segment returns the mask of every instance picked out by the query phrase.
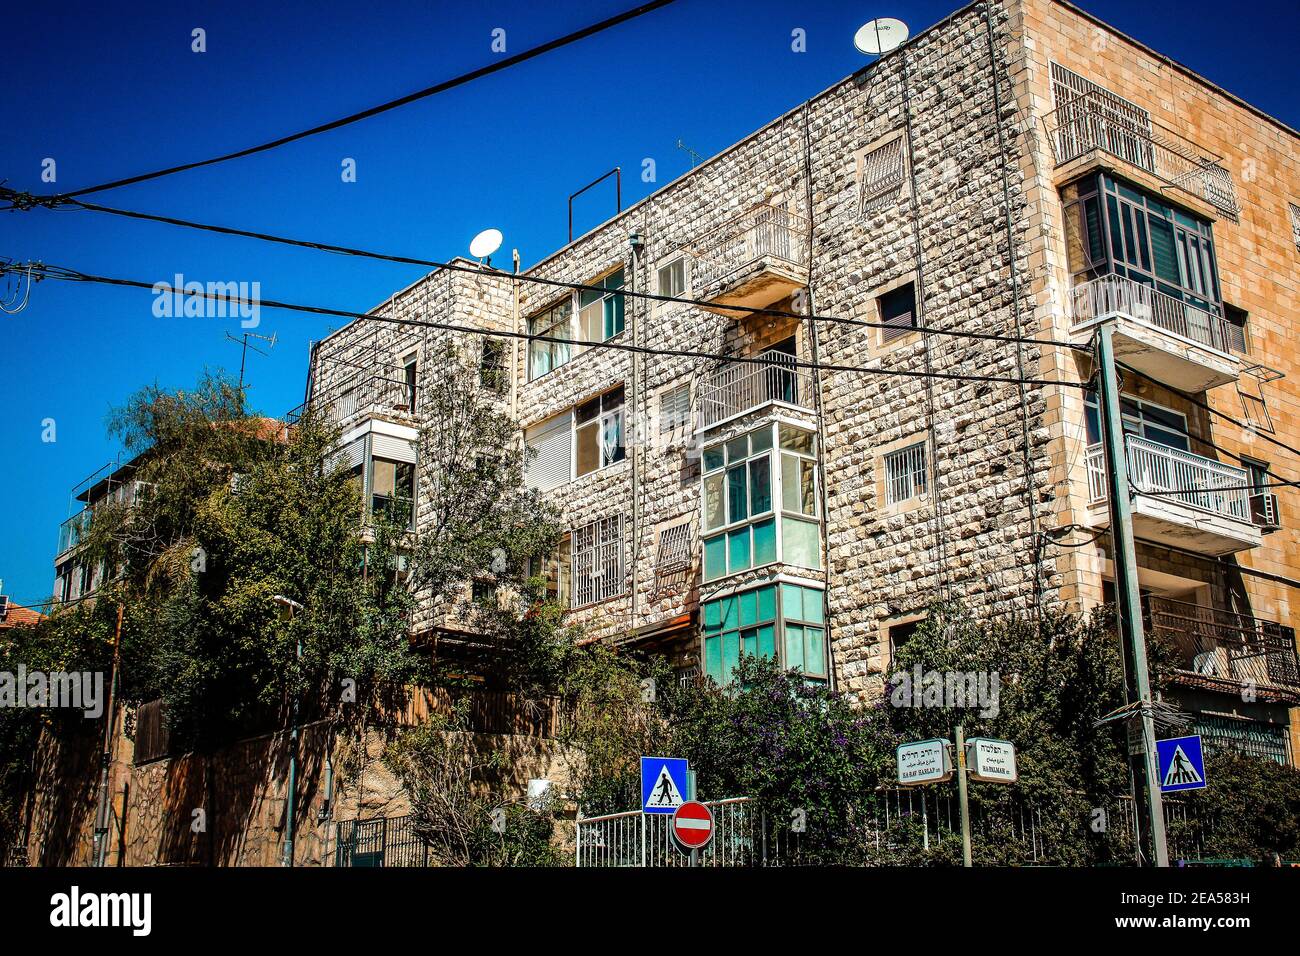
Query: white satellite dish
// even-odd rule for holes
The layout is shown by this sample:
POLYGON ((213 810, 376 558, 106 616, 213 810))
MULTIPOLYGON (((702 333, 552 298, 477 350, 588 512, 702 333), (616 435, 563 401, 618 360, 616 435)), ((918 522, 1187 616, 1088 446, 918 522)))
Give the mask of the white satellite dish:
POLYGON ((869 22, 860 27, 854 37, 854 45, 861 53, 879 55, 895 49, 908 39, 909 33, 907 25, 901 20, 894 18, 880 18, 869 22))
POLYGON ((503 240, 503 234, 498 229, 488 229, 477 234, 471 242, 469 248, 471 256, 480 259, 487 259, 500 248, 503 240))

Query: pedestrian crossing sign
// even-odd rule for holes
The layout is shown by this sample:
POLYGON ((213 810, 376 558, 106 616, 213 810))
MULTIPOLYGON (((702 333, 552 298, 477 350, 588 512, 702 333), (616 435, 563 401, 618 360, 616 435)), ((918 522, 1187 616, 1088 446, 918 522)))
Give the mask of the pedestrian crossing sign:
POLYGON ((673 814, 688 798, 688 762, 685 758, 642 757, 641 764, 642 799, 644 813, 673 814))
POLYGON ((1172 792, 1203 788, 1207 786, 1201 739, 1199 735, 1156 741, 1160 784, 1162 792, 1172 792))

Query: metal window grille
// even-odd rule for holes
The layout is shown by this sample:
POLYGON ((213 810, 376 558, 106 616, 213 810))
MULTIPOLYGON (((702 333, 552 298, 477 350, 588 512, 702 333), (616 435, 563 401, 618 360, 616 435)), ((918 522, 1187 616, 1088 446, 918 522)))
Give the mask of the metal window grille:
POLYGON ((864 154, 860 162, 859 195, 859 215, 869 215, 880 211, 896 201, 905 177, 903 146, 904 139, 900 136, 864 154))
POLYGON ((886 504, 895 504, 926 494, 928 487, 928 475, 926 443, 922 441, 885 455, 886 482, 886 504))
POLYGON ((1299 251, 1300 249, 1300 207, 1294 203, 1288 203, 1294 243, 1299 251))
POLYGON ((572 532, 572 574, 573 606, 577 607, 598 602, 622 594, 624 589, 623 516, 620 514, 598 520, 572 532))
POLYGON ((691 562, 690 529, 690 521, 686 520, 678 524, 660 530, 656 564, 656 568, 659 573, 665 573, 682 570, 689 567, 691 562))
POLYGON ((685 425, 690 421, 690 384, 684 384, 663 393, 660 399, 660 413, 659 430, 661 434, 685 425))
MULTIPOLYGON (((1076 119, 1059 135, 1066 139, 1082 139, 1093 145, 1105 144, 1109 151, 1144 169, 1154 170, 1155 164, 1152 148, 1152 125, 1149 111, 1053 61, 1051 67, 1054 101, 1057 109, 1065 108, 1076 119), (1092 129, 1093 119, 1081 119, 1070 112, 1074 106, 1084 111, 1091 102, 1103 111, 1109 120, 1103 129, 1092 129)), ((1079 155, 1083 151, 1079 143, 1068 142, 1060 144, 1068 150, 1060 155, 1079 155)))

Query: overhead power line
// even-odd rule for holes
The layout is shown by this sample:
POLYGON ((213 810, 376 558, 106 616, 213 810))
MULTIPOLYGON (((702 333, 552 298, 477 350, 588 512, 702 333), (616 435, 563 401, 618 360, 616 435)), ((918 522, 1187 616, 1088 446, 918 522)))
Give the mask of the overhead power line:
MULTIPOLYGON (((475 70, 359 112, 257 145, 207 159, 182 164, 56 195, 58 199, 86 195, 138 183, 263 152, 319 134, 334 130, 458 87, 599 33, 668 5, 675 0, 652 0, 627 11, 475 70)), ((56 197, 38 197, 44 199, 56 197)))
MULTIPOLYGON (((518 281, 573 291, 590 291, 605 294, 611 292, 607 287, 552 279, 442 261, 381 253, 369 250, 289 237, 106 206, 63 197, 57 203, 36 205, 64 206, 140 220, 303 248, 395 263, 518 281)), ((1090 346, 1048 339, 920 326, 914 330, 931 335, 1022 344, 1050 345, 1089 353, 1090 346)), ((800 313, 753 306, 727 305, 727 310, 866 328, 897 329, 893 324, 844 317, 800 313)), ((619 295, 661 303, 709 307, 714 304, 697 299, 625 289, 619 295)), ((23 195, 0 186, 0 197, 13 200, 23 195)))
MULTIPOLYGON (((769 358, 751 355, 728 355, 697 350, 656 348, 615 341, 583 340, 513 331, 494 330, 431 320, 404 319, 391 316, 261 299, 255 302, 236 296, 202 290, 175 289, 171 293, 218 302, 236 307, 254 306, 351 319, 362 319, 400 326, 428 328, 489 338, 506 338, 667 357, 680 357, 741 364, 774 365, 769 358)), ((782 359, 778 368, 787 369, 804 368, 832 372, 854 373, 893 377, 979 382, 1064 386, 1088 390, 1090 383, 1050 379, 1021 378, 1014 376, 976 375, 947 372, 929 372, 906 369, 816 363, 791 357, 782 359)), ((69 268, 40 263, 30 263, 34 275, 44 278, 153 290, 157 283, 82 273, 69 268)))

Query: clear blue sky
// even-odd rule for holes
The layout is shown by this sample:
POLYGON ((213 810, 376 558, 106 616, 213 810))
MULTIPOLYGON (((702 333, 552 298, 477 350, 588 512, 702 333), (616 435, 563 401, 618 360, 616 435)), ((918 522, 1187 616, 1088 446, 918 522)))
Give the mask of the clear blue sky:
MULTIPOLYGON (((834 1, 680 0, 664 10, 466 87, 271 153, 102 194, 99 202, 434 259, 465 253, 468 240, 483 227, 498 226, 528 266, 565 242, 567 194, 617 164, 625 169, 624 202, 635 202, 654 188, 636 175, 645 157, 656 159, 660 186, 690 167, 677 139, 709 156, 864 64, 850 42, 856 26, 876 16, 899 16, 917 32, 958 7, 955 0, 834 1), (357 160, 357 183, 340 181, 344 157, 357 160), (794 28, 806 30, 808 52, 790 52, 794 28)), ((6 104, 0 178, 15 188, 43 192, 41 161, 55 158, 60 191, 237 149, 369 106, 491 62, 491 31, 503 28, 510 54, 619 12, 635 0, 403 2, 168 3, 18 3, 6 11, 7 40, 0 68, 6 104), (192 53, 190 34, 196 26, 207 30, 207 53, 192 53)), ((222 334, 240 331, 235 320, 154 318, 149 291, 45 282, 20 316, 1 316, 0 426, 2 430, 0 573, 7 593, 25 602, 49 596, 58 523, 69 514, 69 488, 119 452, 103 429, 107 411, 145 383, 186 386, 207 366, 238 369, 239 351, 222 334), (42 419, 56 421, 57 441, 42 443, 42 419)), ((203 281, 260 281, 262 296, 362 311, 419 276, 423 270, 301 251, 82 212, 0 213, 0 255, 155 282, 180 274, 203 281)), ((1086 9, 1294 126, 1300 126, 1300 96, 1294 45, 1300 24, 1297 0, 1227 5, 1206 0, 1083 0, 1086 9)), ((267 310, 257 331, 280 337, 271 357, 250 356, 253 407, 277 416, 302 401, 308 344, 331 328, 327 320, 267 310)), ((612 190, 589 193, 575 211, 581 231, 613 212, 612 190)))

